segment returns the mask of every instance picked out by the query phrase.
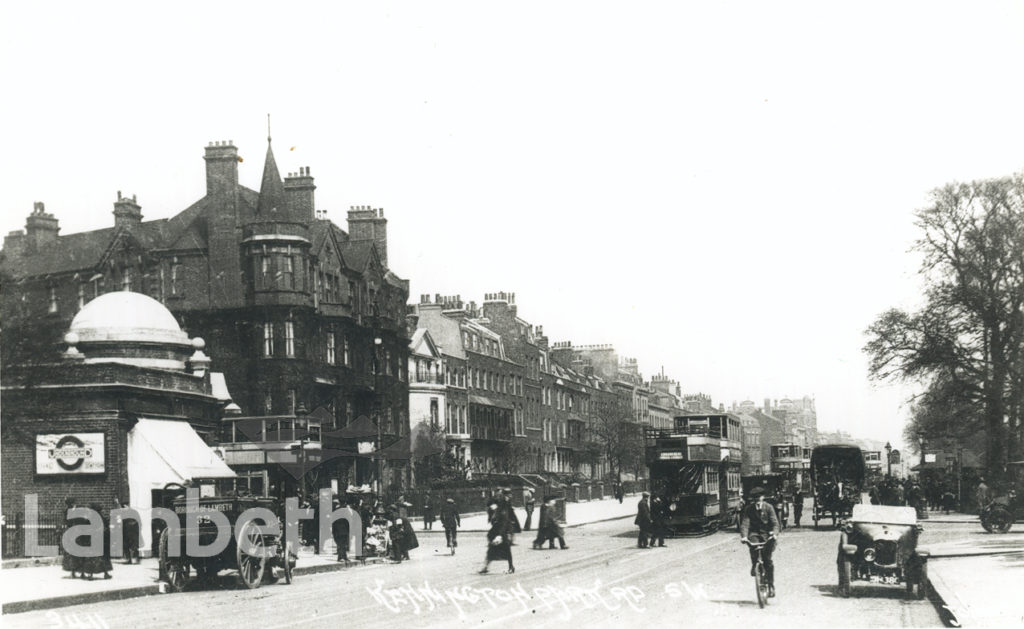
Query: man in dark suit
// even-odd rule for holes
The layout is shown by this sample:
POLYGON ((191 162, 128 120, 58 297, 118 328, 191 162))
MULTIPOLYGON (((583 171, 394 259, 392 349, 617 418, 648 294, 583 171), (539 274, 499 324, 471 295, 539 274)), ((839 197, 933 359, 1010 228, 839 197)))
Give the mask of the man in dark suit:
POLYGON ((638 513, 635 520, 635 524, 639 527, 638 548, 648 548, 648 542, 651 534, 652 526, 650 499, 650 494, 646 491, 642 493, 642 497, 638 504, 638 513))
POLYGON ((452 498, 447 498, 441 509, 440 516, 441 523, 445 532, 447 547, 454 549, 457 545, 457 530, 461 523, 460 515, 456 506, 452 498))
MULTIPOLYGON (((740 524, 740 530, 741 542, 756 544, 767 542, 761 551, 765 572, 765 576, 769 586, 768 597, 775 597, 774 580, 774 567, 772 555, 776 545, 776 538, 780 529, 779 522, 773 506, 764 500, 764 489, 755 486, 750 493, 751 501, 743 508, 740 524)), ((751 576, 754 576, 757 562, 757 550, 751 547, 750 554, 752 563, 751 576)))

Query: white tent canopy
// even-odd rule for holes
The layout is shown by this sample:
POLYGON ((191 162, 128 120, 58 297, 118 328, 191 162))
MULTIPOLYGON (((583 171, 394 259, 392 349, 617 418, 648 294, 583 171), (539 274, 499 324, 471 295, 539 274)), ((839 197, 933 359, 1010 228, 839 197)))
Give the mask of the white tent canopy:
POLYGON ((232 478, 237 476, 212 449, 199 436, 186 420, 170 420, 140 419, 128 434, 127 448, 130 506, 140 513, 140 548, 146 548, 151 541, 148 537, 152 519, 152 490, 162 489, 169 483, 181 483, 197 479, 232 478))

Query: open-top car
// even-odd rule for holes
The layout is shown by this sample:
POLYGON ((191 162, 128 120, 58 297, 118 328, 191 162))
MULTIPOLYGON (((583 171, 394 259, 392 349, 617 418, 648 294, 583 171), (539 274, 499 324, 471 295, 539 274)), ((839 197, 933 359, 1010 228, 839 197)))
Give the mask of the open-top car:
POLYGON ((853 506, 852 516, 843 523, 837 559, 840 596, 849 597, 853 581, 906 586, 907 593, 916 594, 918 598, 924 598, 927 585, 927 564, 928 552, 917 547, 921 527, 917 522, 915 508, 909 507, 883 506, 859 504, 853 506))

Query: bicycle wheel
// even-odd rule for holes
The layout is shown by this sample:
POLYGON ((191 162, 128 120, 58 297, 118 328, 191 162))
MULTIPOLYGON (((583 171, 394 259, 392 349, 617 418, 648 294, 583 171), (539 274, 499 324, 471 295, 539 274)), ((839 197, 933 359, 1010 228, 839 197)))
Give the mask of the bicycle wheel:
POLYGON ((764 608, 767 603, 767 597, 768 587, 765 578, 763 564, 759 562, 756 566, 755 573, 755 583, 758 603, 760 608, 764 608))

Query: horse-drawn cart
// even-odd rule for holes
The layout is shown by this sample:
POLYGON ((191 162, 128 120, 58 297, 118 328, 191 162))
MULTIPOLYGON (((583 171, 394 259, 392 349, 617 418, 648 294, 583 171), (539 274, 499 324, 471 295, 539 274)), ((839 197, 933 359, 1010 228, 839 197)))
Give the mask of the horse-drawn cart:
POLYGON ((177 531, 170 527, 164 529, 159 539, 159 567, 161 577, 174 592, 183 591, 193 574, 202 581, 211 581, 221 570, 237 570, 238 581, 247 588, 258 588, 263 582, 274 583, 283 577, 289 585, 292 581, 292 571, 296 562, 296 549, 285 539, 281 506, 272 499, 235 496, 199 498, 194 508, 189 506, 183 496, 174 500, 173 509, 178 518, 177 531), (230 539, 224 549, 212 556, 188 556, 186 538, 197 537, 200 545, 207 546, 215 540, 219 530, 213 519, 202 512, 222 512, 230 526, 230 539), (273 513, 281 526, 279 535, 260 531, 261 520, 239 519, 248 509, 265 509, 273 513), (193 508, 197 512, 198 526, 191 532, 186 529, 186 514, 193 508), (177 553, 170 552, 174 547, 172 536, 177 537, 177 553))

